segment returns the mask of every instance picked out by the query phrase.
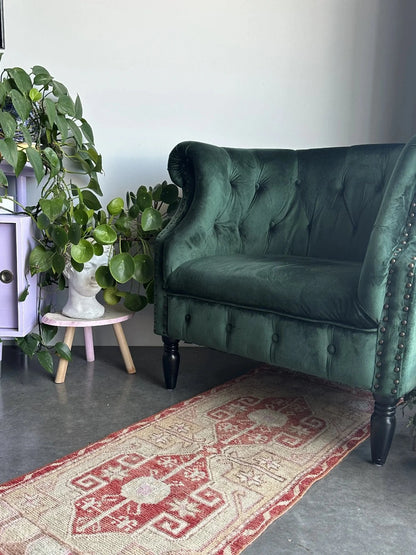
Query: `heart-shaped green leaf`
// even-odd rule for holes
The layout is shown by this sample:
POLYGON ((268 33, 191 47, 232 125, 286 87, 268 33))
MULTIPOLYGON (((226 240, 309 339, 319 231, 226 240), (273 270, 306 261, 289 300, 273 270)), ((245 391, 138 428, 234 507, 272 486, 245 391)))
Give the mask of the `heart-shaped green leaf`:
POLYGON ((18 152, 16 144, 12 138, 7 138, 0 141, 0 152, 3 157, 8 161, 11 166, 16 167, 18 160, 18 152))
POLYGON ((51 354, 47 351, 39 351, 36 355, 39 363, 40 363, 42 367, 50 373, 52 374, 53 372, 53 358, 51 354))
MULTIPOLYGON (((25 96, 32 88, 32 82, 30 77, 22 68, 16 67, 15 68, 11 68, 7 70, 8 74, 14 81, 20 92, 25 96)), ((21 119, 26 119, 25 117, 21 119)))
POLYGON ((43 179, 44 175, 44 170, 43 165, 42 158, 39 152, 33 148, 30 147, 26 149, 26 154, 31 165, 35 173, 35 176, 38 183, 43 179))
POLYGON ((17 89, 12 89, 9 94, 12 100, 13 105, 16 111, 22 120, 25 121, 29 118, 32 107, 31 101, 24 97, 17 89))
POLYGON ((71 352, 67 345, 63 342, 57 342, 54 346, 55 352, 62 358, 69 361, 71 360, 71 352))
POLYGON ((13 138, 14 134, 16 130, 16 122, 14 118, 13 118, 11 114, 5 111, 0 111, 0 126, 2 130, 5 137, 13 138))
POLYGON ((43 150, 43 154, 44 154, 46 158, 50 169, 50 173, 51 177, 53 177, 57 175, 61 169, 61 163, 59 158, 56 153, 52 148, 48 147, 47 147, 43 150))
POLYGON ((42 245, 37 245, 31 252, 29 258, 29 266, 31 275, 33 275, 41 272, 45 272, 51 268, 53 259, 55 253, 53 251, 45 249, 42 245))
POLYGON ((44 214, 49 218, 50 222, 54 222, 62 213, 64 206, 64 199, 60 197, 56 197, 52 199, 40 199, 39 204, 44 214))
POLYGON ((91 191, 87 190, 83 190, 82 194, 83 200, 83 201, 87 207, 94 210, 98 210, 101 208, 101 204, 99 200, 91 191))

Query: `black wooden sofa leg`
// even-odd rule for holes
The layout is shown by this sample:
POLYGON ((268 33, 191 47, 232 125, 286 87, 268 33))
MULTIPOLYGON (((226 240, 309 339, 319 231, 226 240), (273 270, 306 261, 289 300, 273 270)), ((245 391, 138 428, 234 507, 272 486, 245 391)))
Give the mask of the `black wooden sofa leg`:
POLYGON ((174 389, 176 385, 179 368, 180 358, 178 346, 178 340, 174 340, 166 336, 163 336, 164 349, 163 358, 163 368, 165 383, 167 389, 174 389))
POLYGON ((395 412, 396 414, 396 401, 391 397, 374 394, 375 405, 374 406, 374 411, 371 418, 371 445, 372 463, 379 466, 384 465, 391 445, 395 429, 396 421, 395 412))

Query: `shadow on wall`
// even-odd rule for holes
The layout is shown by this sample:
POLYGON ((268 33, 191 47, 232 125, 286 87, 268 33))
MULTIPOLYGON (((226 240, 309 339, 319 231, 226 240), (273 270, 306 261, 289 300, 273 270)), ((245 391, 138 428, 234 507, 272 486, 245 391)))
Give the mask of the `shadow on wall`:
POLYGON ((403 142, 416 134, 416 71, 415 67, 416 51, 416 36, 414 30, 416 22, 416 2, 412 0, 380 0, 375 25, 375 43, 373 72, 371 85, 372 89, 372 110, 369 120, 369 134, 375 137, 390 137, 392 141, 403 142))

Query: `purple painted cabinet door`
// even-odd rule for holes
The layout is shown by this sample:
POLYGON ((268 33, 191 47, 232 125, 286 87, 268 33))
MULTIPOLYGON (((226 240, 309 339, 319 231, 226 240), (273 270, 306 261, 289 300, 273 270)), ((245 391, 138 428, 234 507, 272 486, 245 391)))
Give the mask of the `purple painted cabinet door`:
POLYGON ((0 215, 0 338, 21 337, 31 332, 37 322, 37 276, 30 276, 28 265, 29 256, 34 244, 32 220, 28 215, 0 215), (18 300, 27 287, 29 287, 29 293, 23 302, 18 300))
POLYGON ((0 328, 12 329, 18 328, 17 299, 17 285, 16 262, 16 224, 4 222, 0 224, 0 244, 1 242, 0 254, 0 328))

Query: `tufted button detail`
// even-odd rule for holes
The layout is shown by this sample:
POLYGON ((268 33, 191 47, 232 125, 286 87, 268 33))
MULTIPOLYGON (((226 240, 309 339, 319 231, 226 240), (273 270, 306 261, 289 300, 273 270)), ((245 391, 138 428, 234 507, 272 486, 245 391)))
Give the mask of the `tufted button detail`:
POLYGON ((277 343, 279 340, 280 339, 278 334, 276 333, 275 332, 272 336, 272 341, 275 343, 277 343))
POLYGON ((189 313, 185 315, 185 320, 188 324, 189 323, 191 319, 191 315, 189 313))
POLYGON ((295 186, 300 186, 302 182, 301 179, 297 178, 299 179, 296 179, 294 183, 295 183, 295 186))
POLYGON ((226 330, 229 334, 232 331, 233 327, 234 326, 230 323, 228 323, 226 327, 226 330))
POLYGON ((330 355, 334 355, 336 351, 336 348, 334 344, 330 344, 329 346, 328 344, 327 351, 330 355))

